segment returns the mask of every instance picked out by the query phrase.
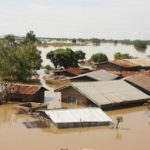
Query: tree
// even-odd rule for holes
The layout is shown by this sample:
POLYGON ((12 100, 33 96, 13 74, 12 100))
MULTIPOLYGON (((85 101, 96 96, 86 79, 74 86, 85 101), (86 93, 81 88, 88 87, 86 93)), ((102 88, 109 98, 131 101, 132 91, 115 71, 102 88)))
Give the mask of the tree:
POLYGON ((81 60, 85 59, 85 55, 87 55, 81 50, 77 50, 79 51, 75 51, 75 55, 77 60, 81 60))
POLYGON ((104 62, 104 61, 108 61, 108 58, 105 54, 101 53, 95 53, 97 54, 93 54, 91 57, 91 60, 97 63, 104 62))
POLYGON ((79 61, 84 59, 85 57, 85 53, 81 52, 83 51, 78 51, 74 52, 74 51, 68 48, 64 49, 60 48, 61 49, 57 49, 53 51, 50 51, 47 55, 47 59, 51 59, 49 60, 54 64, 55 68, 62 67, 66 68, 73 67, 78 67, 78 63, 79 61))
POLYGON ((36 70, 40 68, 42 60, 41 61, 40 51, 38 51, 36 47, 33 43, 29 42, 25 44, 16 44, 14 45, 8 41, 1 41, 0 44, 0 75, 11 80, 15 79, 18 80, 25 80, 31 77, 35 71, 36 70))
POLYGON ((9 34, 5 36, 4 39, 10 42, 11 43, 15 43, 15 37, 16 36, 9 34))
POLYGON ((145 50, 147 47, 147 42, 139 40, 135 40, 134 43, 134 47, 138 50, 145 50))
POLYGON ((94 45, 99 46, 101 42, 101 40, 97 38, 93 38, 89 40, 94 44, 94 45))
POLYGON ((114 54, 114 58, 115 60, 120 59, 129 59, 134 57, 131 56, 127 53, 122 53, 118 52, 114 54))
POLYGON ((72 43, 76 43, 78 41, 76 39, 72 39, 72 43))
POLYGON ((24 38, 24 43, 33 42, 34 43, 38 41, 35 34, 34 35, 34 31, 29 31, 26 35, 25 40, 24 38))

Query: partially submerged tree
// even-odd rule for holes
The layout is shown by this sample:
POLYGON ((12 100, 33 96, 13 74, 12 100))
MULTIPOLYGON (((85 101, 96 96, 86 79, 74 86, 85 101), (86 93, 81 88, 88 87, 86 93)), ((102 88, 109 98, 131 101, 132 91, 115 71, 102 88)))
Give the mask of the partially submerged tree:
POLYGON ((106 55, 103 53, 97 53, 95 54, 94 54, 91 56, 91 60, 97 63, 104 62, 104 61, 108 61, 108 59, 107 55, 106 55))
POLYGON ((114 54, 114 58, 115 60, 120 59, 129 59, 134 57, 131 56, 127 53, 122 53, 118 52, 114 54))
POLYGON ((116 117, 117 122, 116 127, 117 129, 119 127, 119 123, 122 122, 123 122, 123 117, 121 116, 117 116, 119 117, 116 117))
POLYGON ((146 41, 136 40, 134 42, 134 47, 138 50, 145 50, 147 47, 147 42, 146 41))
POLYGON ((47 59, 51 59, 49 60, 54 64, 55 68, 62 67, 67 68, 74 67, 78 67, 79 60, 80 61, 84 59, 85 59, 85 53, 84 53, 81 51, 75 51, 75 52, 72 50, 68 48, 64 49, 60 48, 53 51, 50 51, 47 55, 47 59))
POLYGON ((11 80, 25 80, 31 77, 35 71, 36 70, 40 68, 42 60, 41 61, 40 51, 38 51, 35 45, 31 42, 29 42, 25 44, 12 44, 11 42, 7 41, 3 40, 5 41, 0 41, 0 75, 11 80))

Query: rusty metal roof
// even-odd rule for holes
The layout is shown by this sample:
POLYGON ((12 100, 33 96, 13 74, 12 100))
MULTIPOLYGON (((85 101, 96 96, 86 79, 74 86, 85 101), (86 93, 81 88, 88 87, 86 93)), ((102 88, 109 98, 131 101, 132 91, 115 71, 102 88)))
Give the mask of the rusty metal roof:
POLYGON ((56 70, 53 72, 58 73, 58 72, 62 73, 65 72, 63 73, 67 72, 77 76, 78 75, 88 72, 87 70, 82 69, 78 67, 74 67, 70 68, 61 70, 56 70))
POLYGON ((136 75, 126 78, 125 77, 125 81, 127 81, 134 84, 134 85, 138 85, 137 86, 142 88, 150 92, 150 77, 148 77, 142 74, 136 74, 136 75))
POLYGON ((130 63, 132 63, 139 66, 146 67, 150 67, 150 59, 147 58, 143 59, 141 58, 137 58, 139 59, 124 59, 130 63))
POLYGON ((39 90, 43 88, 45 91, 46 89, 40 86, 28 85, 16 84, 12 84, 14 85, 10 85, 9 88, 9 92, 12 94, 21 94, 28 95, 32 95, 36 94, 39 90))
POLYGON ((150 77, 150 70, 145 71, 143 70, 139 71, 122 71, 121 73, 123 77, 125 77, 132 76, 138 74, 142 74, 146 76, 150 77))
POLYGON ((110 62, 112 63, 123 67, 129 68, 127 67, 135 67, 139 66, 139 65, 132 63, 124 59, 120 60, 116 60, 110 62))

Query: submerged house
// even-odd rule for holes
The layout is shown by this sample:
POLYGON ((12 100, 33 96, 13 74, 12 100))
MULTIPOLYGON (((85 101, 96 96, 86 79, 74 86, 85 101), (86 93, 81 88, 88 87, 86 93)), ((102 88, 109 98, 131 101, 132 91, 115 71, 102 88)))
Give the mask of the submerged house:
POLYGON ((78 108, 74 109, 66 109, 48 110, 43 110, 42 113, 44 113, 52 122, 56 127, 61 128, 77 127, 94 126, 105 125, 109 125, 113 122, 112 121, 109 116, 105 113, 99 108, 78 108))
POLYGON ((117 76, 119 75, 113 74, 112 73, 105 70, 96 70, 98 71, 94 71, 80 75, 75 77, 69 78, 71 81, 106 81, 118 79, 121 77, 117 76))
POLYGON ((126 81, 137 88, 149 95, 150 95, 150 77, 146 76, 142 74, 136 74, 136 75, 125 78, 125 82, 126 81))
POLYGON ((123 78, 135 75, 142 74, 148 77, 150 77, 150 70, 142 70, 138 71, 122 71, 121 73, 122 77, 125 77, 123 78))
POLYGON ((72 77, 77 76, 81 74, 86 73, 92 71, 90 69, 86 68, 72 67, 73 68, 63 69, 55 70, 54 73, 55 76, 59 76, 72 77))
POLYGON ((46 91, 48 90, 44 88, 44 87, 32 85, 27 85, 17 84, 13 84, 9 86, 9 101, 27 102, 36 102, 43 103, 44 101, 44 95, 45 91, 46 91))
POLYGON ((96 65, 96 69, 104 69, 110 71, 116 71, 120 72, 125 71, 133 71, 146 70, 150 70, 150 60, 148 59, 141 59, 137 58, 139 59, 123 59, 106 62, 104 62, 97 64, 96 65))
POLYGON ((85 82, 73 82, 70 84, 63 87, 61 87, 55 90, 55 91, 59 92, 57 91, 61 92, 61 96, 62 102, 70 103, 74 103, 77 105, 92 105, 107 109, 109 109, 122 106, 129 106, 129 105, 142 103, 150 99, 150 96, 149 96, 131 85, 128 83, 122 80, 113 80, 113 81, 85 82))

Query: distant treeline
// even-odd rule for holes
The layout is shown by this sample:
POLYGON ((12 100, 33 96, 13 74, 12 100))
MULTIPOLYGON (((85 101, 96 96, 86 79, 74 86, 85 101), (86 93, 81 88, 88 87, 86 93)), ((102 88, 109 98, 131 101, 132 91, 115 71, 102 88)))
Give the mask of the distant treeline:
MULTIPOLYGON (((71 41, 69 42, 73 44, 74 45, 79 44, 79 43, 84 46, 85 45, 89 43, 93 43, 93 45, 100 45, 102 43, 112 43, 116 45, 119 44, 134 45, 135 48, 138 49, 146 49, 148 44, 149 46, 150 44, 150 40, 132 40, 126 39, 122 40, 108 39, 91 38, 87 39, 83 38, 55 38, 41 37, 37 37, 38 41, 38 43, 42 45, 44 42, 44 44, 48 44, 53 41, 55 41, 55 43, 52 43, 59 46, 60 43, 61 45, 66 43, 69 44, 66 42, 71 41)), ((18 36, 14 36, 14 38, 15 38, 17 42, 18 41, 24 40, 25 37, 18 36)))

